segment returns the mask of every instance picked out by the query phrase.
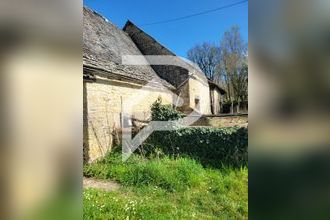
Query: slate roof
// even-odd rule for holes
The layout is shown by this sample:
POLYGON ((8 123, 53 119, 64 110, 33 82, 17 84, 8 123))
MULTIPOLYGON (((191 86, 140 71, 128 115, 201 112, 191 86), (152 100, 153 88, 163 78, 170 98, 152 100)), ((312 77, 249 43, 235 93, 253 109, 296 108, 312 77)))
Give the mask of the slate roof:
MULTIPOLYGON (((175 54, 141 29, 134 24, 128 20, 123 29, 128 34, 139 49, 144 55, 169 55, 176 56, 175 54)), ((176 87, 178 87, 184 83, 189 77, 189 72, 198 75, 200 79, 202 79, 207 85, 208 81, 205 75, 200 69, 195 67, 189 63, 183 61, 188 65, 183 68, 176 66, 172 66, 152 65, 152 67, 159 76, 167 81, 176 87)))
POLYGON ((124 78, 135 80, 146 83, 154 79, 161 83, 169 89, 175 89, 171 84, 164 80, 159 78, 159 77, 150 66, 130 66, 121 64, 121 59, 122 55, 142 55, 141 51, 140 51, 128 35, 123 31, 97 13, 85 7, 83 9, 83 61, 84 67, 101 70, 110 75, 122 76, 124 78))
POLYGON ((183 68, 175 66, 149 65, 134 66, 121 64, 121 59, 122 55, 168 55, 177 56, 167 48, 162 45, 152 37, 139 28, 130 21, 128 21, 122 30, 117 27, 105 18, 96 12, 86 7, 83 7, 83 60, 84 70, 91 72, 97 72, 102 71, 105 75, 122 79, 127 79, 136 81, 140 83, 145 84, 156 78, 157 83, 161 84, 169 89, 174 90, 184 84, 189 77, 189 72, 196 74, 207 83, 211 86, 215 86, 219 88, 221 92, 225 92, 220 86, 212 81, 208 80, 200 69, 185 61, 187 65, 183 68))
POLYGON ((221 86, 212 80, 208 79, 208 82, 211 89, 216 88, 218 88, 220 92, 222 95, 226 94, 226 91, 222 88, 221 87, 221 86))

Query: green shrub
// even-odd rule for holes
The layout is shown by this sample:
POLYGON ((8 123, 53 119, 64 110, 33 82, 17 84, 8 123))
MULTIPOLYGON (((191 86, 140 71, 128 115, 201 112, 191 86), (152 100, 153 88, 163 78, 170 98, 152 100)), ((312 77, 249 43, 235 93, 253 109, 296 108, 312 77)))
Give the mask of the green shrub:
POLYGON ((148 148, 149 150, 157 147, 162 149, 165 154, 174 156, 181 155, 187 155, 199 161, 204 165, 209 165, 217 167, 224 165, 241 166, 247 164, 248 142, 248 129, 243 127, 216 128, 210 127, 184 127, 176 130, 164 131, 155 131, 147 140, 147 145, 152 146, 148 148))
POLYGON ((182 113, 174 109, 173 108, 171 105, 163 105, 162 102, 161 98, 159 98, 151 105, 152 119, 154 121, 164 121, 177 120, 184 117, 186 116, 182 113))

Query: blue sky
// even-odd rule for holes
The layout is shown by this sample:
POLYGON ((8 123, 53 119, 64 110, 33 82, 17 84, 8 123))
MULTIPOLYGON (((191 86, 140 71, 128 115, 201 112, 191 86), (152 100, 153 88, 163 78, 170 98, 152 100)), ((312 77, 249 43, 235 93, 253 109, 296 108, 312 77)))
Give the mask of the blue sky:
POLYGON ((134 23, 165 46, 175 53, 180 56, 186 57, 187 51, 195 45, 199 43, 208 42, 219 44, 221 38, 224 32, 229 29, 232 25, 238 25, 241 29, 241 33, 244 40, 248 42, 248 2, 233 7, 203 15, 169 23, 146 26, 141 26, 144 24, 165 20, 201 12, 237 2, 241 0, 149 0, 84 0, 84 5, 96 11, 101 14, 117 26, 122 28, 128 19, 134 23))

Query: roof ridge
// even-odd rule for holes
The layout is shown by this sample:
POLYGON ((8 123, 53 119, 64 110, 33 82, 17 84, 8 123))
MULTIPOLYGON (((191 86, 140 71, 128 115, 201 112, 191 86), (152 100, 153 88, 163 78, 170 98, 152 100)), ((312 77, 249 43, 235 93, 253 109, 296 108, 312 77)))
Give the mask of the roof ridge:
POLYGON ((135 28, 141 33, 145 34, 148 37, 155 43, 156 43, 162 47, 162 49, 166 49, 171 55, 176 56, 178 56, 168 48, 166 47, 161 43, 153 37, 146 32, 136 25, 131 21, 128 19, 123 28, 123 30, 126 34, 127 33, 126 28, 127 30, 127 27, 131 26, 135 28))
POLYGON ((125 32, 119 27, 115 24, 113 23, 107 18, 100 13, 95 10, 85 6, 83 6, 83 10, 84 9, 91 12, 95 15, 99 17, 105 21, 107 23, 114 26, 116 28, 122 31, 126 34, 126 32, 125 32))

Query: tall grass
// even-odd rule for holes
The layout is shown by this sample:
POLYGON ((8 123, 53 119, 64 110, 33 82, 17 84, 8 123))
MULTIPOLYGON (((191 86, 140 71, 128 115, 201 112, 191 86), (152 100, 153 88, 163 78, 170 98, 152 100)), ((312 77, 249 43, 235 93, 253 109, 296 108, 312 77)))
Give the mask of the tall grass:
POLYGON ((116 180, 123 185, 120 191, 114 192, 105 192, 89 189, 84 191, 84 218, 89 219, 121 219, 129 217, 131 219, 171 219, 175 218, 186 219, 209 219, 226 218, 243 219, 247 218, 247 181, 248 171, 246 167, 239 168, 225 167, 218 169, 203 168, 203 166, 194 160, 187 158, 172 158, 168 157, 147 159, 139 155, 133 155, 125 164, 121 160, 121 154, 115 153, 108 156, 103 160, 97 163, 84 166, 84 175, 95 178, 116 180))

